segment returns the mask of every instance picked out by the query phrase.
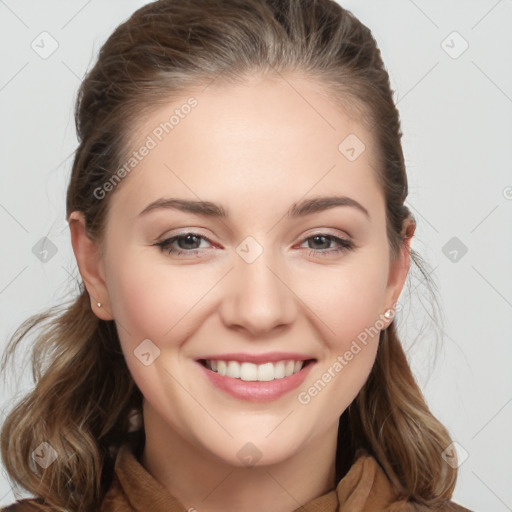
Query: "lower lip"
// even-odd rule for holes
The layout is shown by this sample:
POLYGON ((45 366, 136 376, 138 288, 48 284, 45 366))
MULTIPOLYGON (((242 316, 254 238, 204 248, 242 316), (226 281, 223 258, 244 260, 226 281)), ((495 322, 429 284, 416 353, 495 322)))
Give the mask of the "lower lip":
POLYGON ((200 362, 196 362, 213 385, 227 394, 237 399, 252 402, 267 402, 275 400, 297 388, 303 383, 315 362, 310 362, 298 372, 290 376, 270 381, 245 381, 238 378, 232 378, 221 375, 205 367, 200 362))

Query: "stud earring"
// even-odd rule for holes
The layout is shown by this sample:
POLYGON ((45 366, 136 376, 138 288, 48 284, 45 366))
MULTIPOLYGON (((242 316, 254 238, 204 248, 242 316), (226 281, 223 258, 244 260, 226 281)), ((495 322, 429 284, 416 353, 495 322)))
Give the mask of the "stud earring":
POLYGON ((102 305, 99 301, 97 304, 97 305, 99 309, 102 305))
POLYGON ((388 310, 384 313, 384 317, 387 319, 388 319, 392 318, 393 314, 392 315, 392 310, 390 309, 388 310))

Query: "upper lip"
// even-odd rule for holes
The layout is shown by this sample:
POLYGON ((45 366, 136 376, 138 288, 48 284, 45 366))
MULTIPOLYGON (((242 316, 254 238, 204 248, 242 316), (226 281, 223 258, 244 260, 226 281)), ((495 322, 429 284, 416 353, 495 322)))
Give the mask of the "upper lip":
POLYGON ((229 361, 248 362, 256 364, 261 364, 269 362, 275 362, 287 360, 300 361, 306 361, 314 358, 304 354, 285 352, 272 352, 268 353, 259 354, 239 353, 232 353, 209 355, 196 359, 199 360, 216 360, 229 361))

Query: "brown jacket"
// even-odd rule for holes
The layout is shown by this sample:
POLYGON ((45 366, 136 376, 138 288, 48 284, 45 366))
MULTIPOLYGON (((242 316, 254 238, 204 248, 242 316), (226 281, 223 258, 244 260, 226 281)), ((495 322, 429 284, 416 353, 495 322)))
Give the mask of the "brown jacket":
MULTIPOLYGON (((384 472, 374 458, 363 454, 354 463, 347 474, 341 479, 336 488, 296 509, 295 512, 426 512, 434 509, 429 508, 398 499, 384 472)), ((115 462, 114 477, 99 512, 185 512, 188 510, 178 500, 143 467, 127 445, 122 445, 119 450, 115 462)), ((37 506, 41 499, 23 499, 0 511, 1 512, 38 512, 42 509, 37 506)), ((436 510, 444 512, 471 512, 451 501, 436 510)))

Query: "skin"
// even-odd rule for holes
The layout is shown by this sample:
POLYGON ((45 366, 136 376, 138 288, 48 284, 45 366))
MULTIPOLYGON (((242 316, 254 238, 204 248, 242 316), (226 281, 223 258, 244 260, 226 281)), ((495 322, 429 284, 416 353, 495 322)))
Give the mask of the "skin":
MULTIPOLYGON (((335 488, 335 456, 338 419, 365 383, 377 354, 377 335, 307 404, 300 404, 296 395, 312 386, 350 346, 360 333, 383 318, 382 313, 396 304, 409 268, 409 238, 395 261, 391 261, 386 233, 384 196, 375 179, 376 156, 373 139, 362 125, 332 104, 318 85, 297 75, 284 81, 252 76, 241 85, 215 85, 193 93, 199 104, 138 165, 111 194, 104 247, 86 237, 82 213, 74 212, 70 218, 72 245, 82 277, 92 298, 91 307, 99 318, 116 322, 128 368, 144 396, 143 417, 146 439, 141 464, 187 508, 210 512, 230 510, 288 512, 335 488), (211 385, 194 360, 202 355, 232 352, 261 353, 274 351, 301 352, 317 360, 301 387, 272 402, 258 403, 234 399, 211 385), (209 200, 222 205, 232 217, 221 220, 173 210, 156 210, 142 217, 137 216, 150 202, 162 197, 209 200), (337 207, 292 220, 283 215, 290 206, 301 199, 333 194, 349 196, 367 208, 371 219, 352 206, 337 207), (209 240, 174 242, 173 247, 184 251, 199 248, 198 255, 164 253, 155 243, 188 231, 205 236, 209 240), (340 142, 352 132, 365 142, 366 150, 352 163, 337 149, 340 142), (250 235, 264 248, 261 256, 248 264, 235 250, 250 235), (161 353, 148 367, 132 353, 144 339, 151 339, 161 353), (254 467, 247 467, 236 454, 250 441, 262 455, 254 467), (337 241, 309 238, 323 233, 353 240, 354 249, 326 255, 338 246, 337 241)), ((142 121, 137 132, 140 144, 182 101, 159 108, 142 121)), ((384 329, 392 320, 385 320, 379 325, 384 329)))

